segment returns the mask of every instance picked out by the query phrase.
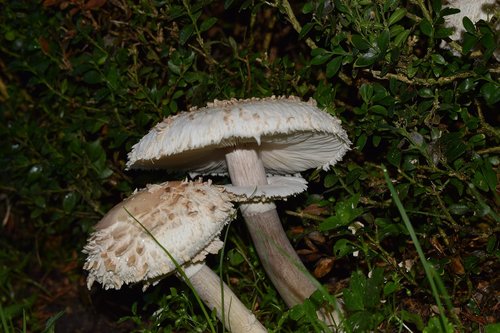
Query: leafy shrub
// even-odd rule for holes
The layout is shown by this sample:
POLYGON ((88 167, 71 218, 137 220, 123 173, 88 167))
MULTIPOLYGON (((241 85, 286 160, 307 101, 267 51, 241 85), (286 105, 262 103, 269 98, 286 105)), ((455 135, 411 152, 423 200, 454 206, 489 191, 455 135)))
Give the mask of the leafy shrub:
MULTIPOLYGON (((415 229, 426 257, 437 271, 450 295, 446 324, 469 331, 491 322, 494 300, 489 296, 498 268, 498 111, 500 96, 498 63, 494 56, 497 38, 493 23, 464 21, 465 38, 455 53, 441 46, 453 32, 443 24, 446 16, 457 12, 437 0, 383 1, 348 0, 295 2, 233 1, 87 1, 47 0, 40 3, 0 2, 0 121, 1 199, 4 218, 2 236, 1 303, 10 319, 19 322, 25 308, 28 323, 35 329, 43 327, 43 299, 40 295, 54 287, 44 278, 57 272, 83 285, 79 252, 93 224, 111 207, 137 187, 166 177, 159 173, 124 172, 127 151, 149 128, 163 117, 217 99, 291 95, 315 99, 323 109, 341 118, 355 146, 342 163, 329 172, 309 172, 311 186, 307 197, 283 205, 282 215, 288 214, 289 229, 301 254, 315 252, 316 256, 303 256, 313 271, 324 258, 333 258, 318 276, 332 292, 344 289, 347 326, 353 328, 392 330, 403 327, 432 330, 436 325, 432 294, 404 224, 385 182, 382 164, 386 165, 392 182, 415 229)), ((240 292, 248 304, 260 303, 259 318, 275 329, 294 330, 310 304, 282 316, 283 306, 261 272, 249 241, 229 230, 228 259, 219 269, 228 277, 238 276, 240 292), (244 254, 245 261, 233 259, 244 254)), ((185 315, 177 328, 188 328, 195 309, 186 310, 186 298, 169 295, 185 315)), ((157 327, 134 311, 130 314, 136 327, 157 327)), ((159 292, 143 304, 169 306, 159 292)))

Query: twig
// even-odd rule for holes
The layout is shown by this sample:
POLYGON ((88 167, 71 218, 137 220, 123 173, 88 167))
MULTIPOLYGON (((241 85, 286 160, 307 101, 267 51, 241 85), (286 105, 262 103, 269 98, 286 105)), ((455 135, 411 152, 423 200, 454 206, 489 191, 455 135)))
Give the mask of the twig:
MULTIPOLYGON (((499 139, 500 135, 499 131, 486 122, 486 121, 483 114, 480 103, 479 103, 476 98, 474 101, 476 106, 479 119, 481 126, 483 127, 485 131, 489 133, 495 137, 499 139)), ((498 147, 494 147, 492 148, 486 148, 489 149, 498 149, 498 147)))
POLYGON ((436 79, 430 78, 426 79, 422 78, 415 78, 411 79, 406 76, 401 74, 389 73, 382 75, 380 71, 374 70, 370 70, 366 69, 365 72, 370 72, 374 78, 379 79, 383 79, 385 80, 395 78, 393 79, 413 85, 431 86, 436 85, 445 85, 450 83, 458 79, 461 79, 471 77, 478 74, 471 72, 464 72, 457 74, 453 76, 443 77, 436 79))
POLYGON ((5 200, 6 204, 6 210, 5 215, 2 221, 2 226, 6 227, 8 220, 9 222, 11 207, 11 205, 7 195, 5 194, 1 194, 0 196, 0 200, 5 200))
MULTIPOLYGON (((279 1, 277 1, 273 4, 268 3, 272 6, 277 7, 281 7, 284 11, 287 16, 289 21, 296 32, 299 33, 301 32, 302 28, 301 24, 298 21, 288 0, 282 0, 281 2, 281 6, 279 6, 279 1)), ((316 49, 317 45, 315 43, 311 38, 307 38, 305 41, 308 46, 312 49, 316 49)))
POLYGON ((497 147, 493 147, 482 149, 475 152, 480 155, 485 154, 496 153, 500 153, 500 146, 495 146, 497 147))

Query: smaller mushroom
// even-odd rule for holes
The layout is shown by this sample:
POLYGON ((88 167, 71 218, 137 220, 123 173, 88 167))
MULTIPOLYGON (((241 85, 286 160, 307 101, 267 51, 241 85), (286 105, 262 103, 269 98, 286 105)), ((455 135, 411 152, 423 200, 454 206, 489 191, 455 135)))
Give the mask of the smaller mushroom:
POLYGON ((96 226, 83 251, 88 255, 84 267, 89 273, 87 283, 89 290, 95 281, 101 283, 105 289, 120 289, 123 284, 135 283, 143 281, 146 286, 157 283, 164 276, 176 271, 176 267, 181 266, 192 287, 209 308, 216 309, 218 318, 224 321, 226 328, 233 332, 268 332, 225 283, 222 292, 220 278, 203 263, 207 253, 217 253, 223 245, 219 238, 221 230, 235 215, 235 211, 224 189, 207 183, 186 182, 168 182, 157 185, 150 185, 145 189, 137 192, 110 210, 96 226))

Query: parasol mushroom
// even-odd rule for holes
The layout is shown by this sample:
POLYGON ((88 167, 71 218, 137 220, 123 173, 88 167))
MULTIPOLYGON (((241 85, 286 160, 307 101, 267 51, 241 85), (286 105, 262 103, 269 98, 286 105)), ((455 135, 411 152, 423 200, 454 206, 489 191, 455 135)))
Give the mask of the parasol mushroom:
POLYGON ((185 274, 193 288, 209 308, 215 308, 219 319, 224 318, 224 324, 231 332, 267 332, 256 318, 241 302, 227 286, 223 283, 223 303, 221 295, 221 282, 218 276, 203 263, 207 254, 218 252, 223 245, 219 238, 221 230, 235 215, 235 211, 224 189, 204 182, 184 182, 168 182, 157 185, 150 185, 145 189, 137 192, 110 210, 96 226, 83 251, 88 255, 84 267, 89 273, 87 283, 89 290, 95 281, 101 283, 105 289, 119 289, 125 284, 143 281, 146 287, 157 282, 166 275, 176 271, 177 264, 182 266, 185 274))
MULTIPOLYGON (((266 174, 294 174, 312 168, 321 168, 326 170, 340 160, 349 148, 350 142, 338 119, 318 109, 314 101, 304 102, 296 97, 273 97, 262 99, 216 101, 201 109, 196 109, 166 118, 158 124, 134 146, 128 156, 127 167, 145 169, 172 169, 189 171, 191 175, 205 174, 216 175, 229 175, 234 186, 258 187, 267 185, 266 174)), ((241 204, 240 208, 264 268, 280 294, 290 307, 301 303, 317 289, 317 283, 308 274, 285 234, 274 205, 270 202, 241 204)))
MULTIPOLYGON (((464 17, 468 17, 473 23, 483 20, 492 23, 494 29, 498 31, 500 24, 497 18, 495 20, 495 12, 498 12, 499 8, 497 0, 477 0, 473 1, 469 0, 448 0, 446 5, 460 10, 460 12, 445 16, 445 27, 453 29, 453 34, 449 36, 451 40, 458 43, 463 47, 464 43, 464 36, 466 33, 463 22, 464 17)), ((450 49, 455 56, 460 56, 460 53, 450 47, 450 45, 443 39, 440 46, 446 49, 450 49)), ((493 54, 498 62, 500 60, 500 52, 497 48, 493 54)))

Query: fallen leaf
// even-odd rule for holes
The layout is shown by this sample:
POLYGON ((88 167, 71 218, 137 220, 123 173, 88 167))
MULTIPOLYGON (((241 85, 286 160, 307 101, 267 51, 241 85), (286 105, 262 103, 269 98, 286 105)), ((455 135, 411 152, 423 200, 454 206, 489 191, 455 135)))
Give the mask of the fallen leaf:
POLYGON ((450 268, 452 272, 456 274, 461 275, 465 274, 465 270, 460 258, 458 257, 452 257, 450 263, 450 268))
POLYGON ((316 278, 320 278, 323 277, 330 272, 333 266, 335 260, 332 258, 328 257, 326 258, 322 258, 318 261, 316 265, 313 273, 316 278))

